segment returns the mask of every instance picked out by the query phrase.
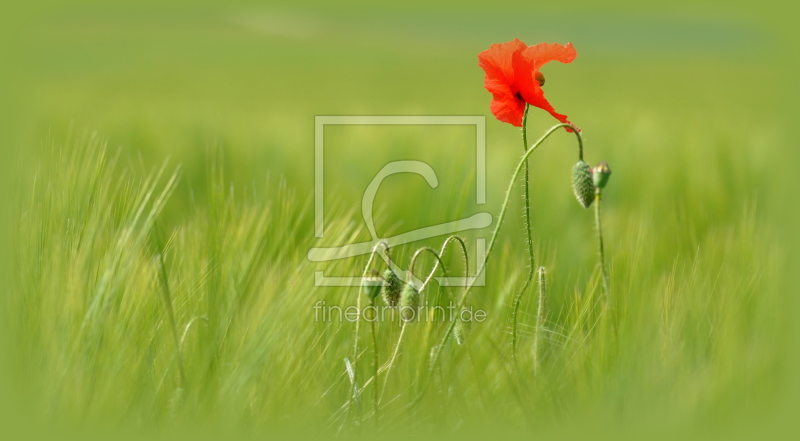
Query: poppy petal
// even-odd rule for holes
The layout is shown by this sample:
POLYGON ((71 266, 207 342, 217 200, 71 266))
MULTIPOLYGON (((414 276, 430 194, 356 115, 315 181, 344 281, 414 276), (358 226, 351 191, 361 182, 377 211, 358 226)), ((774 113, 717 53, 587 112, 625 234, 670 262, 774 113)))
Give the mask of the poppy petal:
POLYGON ((479 61, 479 66, 485 71, 487 78, 491 77, 509 85, 514 80, 514 73, 511 61, 513 53, 524 50, 527 46, 517 38, 509 42, 498 44, 492 44, 489 49, 482 52, 478 55, 479 61))
MULTIPOLYGON (((544 96, 543 90, 538 85, 532 92, 527 94, 528 98, 525 99, 532 105, 538 107, 548 112, 555 118, 562 123, 573 124, 567 119, 567 115, 561 114, 557 112, 544 96)), ((567 132, 572 132, 571 128, 566 128, 567 132)))
MULTIPOLYGON (((557 113, 553 107, 544 96, 543 90, 535 78, 534 60, 525 56, 524 51, 519 53, 515 53, 512 58, 512 63, 515 73, 515 77, 519 90, 520 94, 525 101, 531 105, 545 110, 562 123, 567 123, 572 124, 568 120, 566 115, 557 113)), ((571 132, 572 130, 568 128, 566 129, 571 132)), ((553 46, 562 46, 560 45, 550 45, 553 46)))
POLYGON ((526 103, 522 100, 517 98, 515 94, 510 93, 506 94, 493 94, 493 99, 490 106, 490 110, 498 120, 511 124, 517 127, 521 127, 526 103))
POLYGON ((508 42, 491 45, 489 49, 478 54, 479 65, 485 72, 484 86, 492 95, 491 112, 501 121, 521 128, 526 103, 544 109, 561 122, 568 123, 566 115, 557 113, 545 98, 542 89, 535 76, 539 68, 552 60, 568 63, 574 60, 577 54, 571 43, 564 45, 543 43, 528 47, 517 38, 508 42))
POLYGON ((508 42, 500 44, 494 44, 487 50, 482 52, 478 55, 479 65, 485 72, 485 79, 484 86, 493 96, 490 109, 498 120, 509 123, 520 128, 522 124, 522 118, 524 113, 525 103, 517 96, 518 88, 515 81, 515 75, 512 63, 512 55, 521 53, 527 46, 517 38, 508 42))
POLYGON ((554 43, 542 43, 526 48, 523 52, 525 58, 532 61, 534 69, 537 70, 545 64, 551 61, 559 61, 563 63, 571 63, 577 57, 577 53, 570 42, 565 45, 554 43))

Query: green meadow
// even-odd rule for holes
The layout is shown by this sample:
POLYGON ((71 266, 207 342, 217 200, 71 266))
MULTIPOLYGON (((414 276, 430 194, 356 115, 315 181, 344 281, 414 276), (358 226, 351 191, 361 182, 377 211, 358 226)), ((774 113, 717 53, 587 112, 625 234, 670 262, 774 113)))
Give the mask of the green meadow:
MULTIPOLYGON (((756 21, 698 15, 583 13, 454 11, 445 9, 361 11, 330 9, 242 9, 64 8, 30 23, 28 48, 21 64, 19 147, 13 179, 12 292, 7 306, 13 381, 25 413, 54 427, 145 428, 258 432, 298 428, 345 436, 358 433, 479 433, 492 427, 511 432, 570 433, 589 428, 616 434, 684 431, 729 436, 761 430, 783 414, 789 380, 789 299, 784 284, 789 245, 784 236, 783 178, 772 166, 782 162, 789 137, 777 108, 781 72, 764 50, 777 37, 756 21), (494 119, 476 54, 515 36, 528 43, 572 41, 579 55, 572 64, 551 63, 543 68, 549 102, 582 129, 587 163, 608 162, 614 173, 603 192, 602 217, 611 301, 604 300, 593 211, 582 208, 572 195, 570 171, 576 160, 575 136, 559 129, 530 156, 530 196, 535 267, 546 267, 547 291, 540 322, 537 282, 522 294, 517 319, 516 361, 512 349, 514 300, 528 273, 521 179, 514 185, 507 214, 485 271, 485 284, 470 291, 466 305, 486 312, 486 320, 463 325, 459 343, 449 337, 434 364, 431 355, 446 333, 448 321, 401 323, 397 316, 375 324, 374 340, 368 323, 361 322, 355 354, 356 324, 346 320, 319 320, 313 305, 366 305, 358 287, 319 287, 314 276, 360 277, 370 255, 325 262, 309 261, 309 249, 372 241, 362 215, 362 194, 379 169, 393 160, 419 160, 431 165, 439 180, 437 188, 410 174, 387 177, 376 194, 373 213, 378 236, 387 237, 489 211, 492 227, 464 232, 471 276, 478 268, 477 238, 489 238, 524 146, 520 129, 494 119), (485 116, 486 204, 476 204, 475 126, 329 126, 324 132, 324 237, 315 237, 314 161, 315 115, 429 115, 485 116), (740 77, 742 58, 749 59, 746 78, 740 77), (373 399, 376 387, 379 399, 377 419, 373 399), (374 378, 375 348, 380 372, 374 378)), ((392 248, 390 257, 404 270, 418 247, 441 248, 446 234, 392 248)), ((527 147, 558 122, 541 109, 530 108, 527 147)), ((464 291, 432 281, 420 295, 423 301, 444 304, 464 291)), ((458 247, 448 247, 441 261, 452 278, 465 275, 458 247)), ((414 272, 423 279, 435 264, 432 255, 422 254, 414 272)), ((378 258, 371 265, 381 273, 387 267, 378 258)))

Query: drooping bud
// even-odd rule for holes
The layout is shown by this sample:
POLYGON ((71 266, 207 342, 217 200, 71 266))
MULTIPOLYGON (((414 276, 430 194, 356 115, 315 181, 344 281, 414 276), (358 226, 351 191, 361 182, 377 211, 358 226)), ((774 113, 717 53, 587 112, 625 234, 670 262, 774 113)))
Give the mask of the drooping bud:
POLYGON ((579 160, 572 169, 572 182, 574 194, 579 202, 583 207, 588 209, 591 205, 594 199, 594 186, 591 167, 584 160, 579 160))
POLYGON ((611 174, 611 169, 605 161, 601 161, 598 165, 594 167, 593 172, 593 180, 594 186, 601 189, 605 187, 611 174))
POLYGON ((415 319, 417 312, 417 308, 419 304, 419 293, 413 285, 412 283, 408 283, 403 288, 398 305, 401 319, 405 321, 410 321, 415 319))
POLYGON ((362 278, 361 285, 362 293, 366 295, 370 300, 373 300, 380 294, 384 281, 375 269, 372 269, 369 275, 362 278))
POLYGON ((390 268, 384 271, 383 278, 384 282, 382 286, 382 296, 384 301, 389 307, 396 307, 401 291, 402 282, 390 268))

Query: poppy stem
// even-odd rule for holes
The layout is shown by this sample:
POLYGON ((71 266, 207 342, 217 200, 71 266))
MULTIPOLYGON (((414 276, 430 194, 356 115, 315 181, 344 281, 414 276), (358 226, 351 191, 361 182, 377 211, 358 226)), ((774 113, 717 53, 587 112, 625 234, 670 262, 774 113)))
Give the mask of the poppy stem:
MULTIPOLYGON (((359 358, 359 334, 362 311, 361 306, 361 289, 360 286, 356 292, 357 300, 357 309, 359 313, 359 317, 355 324, 354 341, 354 351, 352 364, 355 374, 354 376, 357 381, 357 366, 359 358)), ((366 278, 374 258, 378 251, 378 247, 386 243, 382 242, 376 244, 371 253, 368 260, 362 275, 362 279, 366 278)))
MULTIPOLYGON (((578 139, 581 156, 582 154, 582 138, 576 127, 568 123, 561 123, 552 127, 527 150, 520 160, 513 174, 506 192, 505 198, 501 208, 497 223, 493 232, 483 260, 477 269, 473 280, 478 280, 480 276, 484 271, 496 243, 499 231, 505 218, 506 212, 514 184, 518 177, 529 156, 555 131, 563 127, 571 129, 578 139)), ((433 356, 431 365, 435 366, 441 353, 443 348, 453 331, 456 321, 451 321, 439 345, 437 346, 433 356)), ((474 285, 474 282, 467 286, 463 293, 459 303, 459 309, 464 306, 467 298, 474 285)))
MULTIPOLYGON (((417 250, 412 257, 408 272, 413 273, 418 256, 427 251, 435 257, 436 262, 425 281, 419 288, 419 293, 421 294, 433 276, 438 267, 441 266, 444 277, 448 277, 448 273, 445 265, 441 258, 440 253, 438 253, 430 247, 424 247, 417 250)), ((408 322, 403 321, 398 339, 388 365, 384 378, 383 386, 378 401, 379 405, 386 391, 390 374, 395 364, 408 322)), ((417 313, 420 312, 418 308, 417 313)))
POLYGON ((546 270, 544 266, 540 266, 537 271, 538 277, 538 301, 537 318, 534 339, 533 351, 534 369, 534 375, 538 375, 541 366, 540 351, 540 341, 542 337, 542 331, 544 327, 545 319, 545 306, 547 298, 547 293, 546 270))
MULTIPOLYGON (((517 333, 518 313, 522 297, 528 288, 533 278, 535 265, 535 258, 533 249, 529 189, 529 164, 527 158, 524 162, 524 169, 523 178, 524 186, 523 190, 524 200, 524 207, 523 211, 525 220, 526 242, 529 260, 528 274, 523 284, 514 299, 512 314, 512 358, 516 369, 517 365, 517 333)), ((522 124, 523 151, 527 150, 528 146, 527 137, 527 118, 530 105, 526 104, 525 110, 523 115, 522 124)))
MULTIPOLYGON (((379 425, 379 401, 378 378, 379 365, 378 356, 378 348, 375 324, 376 319, 370 320, 370 325, 372 337, 373 355, 373 398, 374 418, 376 429, 379 425)), ((374 310, 374 299, 370 299, 370 305, 374 310)))
MULTIPOLYGON (((496 243, 499 232, 505 218, 506 212, 514 184, 529 156, 551 135, 561 127, 571 129, 578 139, 580 149, 579 151, 582 155, 582 138, 576 127, 569 123, 561 123, 552 127, 527 150, 521 158, 510 180, 501 209, 482 262, 478 266, 472 282, 466 286, 458 305, 459 310, 465 305, 469 294, 474 286, 474 281, 479 279, 485 270, 487 264, 496 243)), ((434 347, 429 366, 432 371, 437 365, 443 349, 458 322, 457 320, 450 321, 450 323, 440 343, 434 347)), ((425 382, 421 385, 420 392, 408 406, 413 408, 423 397, 428 385, 430 377, 424 376, 425 382)))
MULTIPOLYGON (((463 287, 465 291, 469 282, 469 257, 467 247, 465 242, 460 236, 452 235, 443 242, 438 255, 443 258, 450 244, 457 245, 457 249, 461 250, 463 257, 463 268, 464 280, 463 287)), ((425 332, 424 343, 421 347, 430 348, 429 343, 432 339, 436 314, 436 306, 441 305, 441 295, 442 291, 441 286, 433 302, 434 307, 429 309, 428 316, 427 328, 425 332)), ((418 383, 423 370, 423 364, 420 364, 417 368, 415 383, 418 383)), ((447 300, 451 303, 455 302, 456 294, 451 290, 447 300)), ((428 277, 429 280, 434 273, 439 262, 438 260, 434 263, 434 267, 428 277)), ((446 315, 442 312, 443 320, 446 315)), ((421 363, 427 362, 423 358, 421 363)), ((430 306, 431 302, 426 300, 430 306)), ((427 280, 423 285, 427 285, 427 280)))
POLYGON ((599 261, 602 273, 604 293, 606 305, 607 309, 611 303, 610 292, 610 283, 605 264, 604 245, 600 212, 601 198, 601 188, 595 188, 595 222, 598 238, 599 261))
MULTIPOLYGON (((360 321, 361 323, 363 312, 361 306, 361 288, 359 287, 357 294, 357 306, 358 316, 355 325, 353 355, 353 360, 352 364, 353 372, 353 381, 356 386, 357 384, 358 375, 357 364, 360 356, 359 349, 360 321)), ((381 241, 374 246, 366 265, 361 279, 366 278, 376 254, 378 254, 379 247, 383 246, 388 254, 389 250, 388 244, 384 241, 381 241)), ((352 399, 355 403, 358 399, 357 395, 354 392, 352 399)), ((354 390, 358 391, 357 385, 354 390)), ((374 332, 374 325, 373 327, 373 334, 374 332)))

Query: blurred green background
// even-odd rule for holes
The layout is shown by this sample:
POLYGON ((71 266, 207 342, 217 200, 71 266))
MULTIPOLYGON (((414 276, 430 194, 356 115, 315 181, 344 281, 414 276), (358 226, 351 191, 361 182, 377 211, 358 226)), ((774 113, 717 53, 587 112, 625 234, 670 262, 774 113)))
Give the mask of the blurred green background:
MULTIPOLYGON (((770 181, 769 166, 782 142, 776 103, 780 73, 770 63, 771 32, 755 23, 740 20, 633 13, 548 14, 535 8, 529 13, 487 12, 479 8, 379 9, 319 5, 302 9, 244 6, 237 8, 65 8, 40 17, 27 59, 25 97, 29 97, 25 127, 30 150, 49 151, 44 135, 63 141, 69 132, 96 131, 108 140, 112 151, 122 146, 124 155, 148 169, 167 159, 182 165, 184 176, 174 206, 185 204, 190 192, 203 192, 207 149, 221 148, 231 183, 245 188, 270 176, 286 179, 304 202, 312 197, 314 115, 487 115, 489 203, 498 206, 506 178, 521 150, 518 130, 496 121, 488 111, 489 94, 482 87, 483 72, 476 66, 476 55, 490 44, 517 37, 527 42, 574 42, 580 58, 571 65, 550 64, 547 68, 547 97, 585 131, 588 161, 607 160, 616 170, 615 183, 635 200, 657 203, 646 180, 688 172, 688 164, 711 160, 702 186, 692 191, 713 194, 689 209, 729 217, 740 213, 740 205, 759 190, 755 182, 770 181), (732 150, 743 165, 741 171, 729 168, 732 150), (742 71, 742 58, 748 59, 745 79, 733 74, 742 71)), ((422 159, 434 166, 442 182, 440 201, 452 200, 473 168, 471 131, 445 128, 362 128, 361 132, 329 127, 326 140, 328 187, 342 197, 327 202, 358 210, 363 189, 379 166, 393 159, 422 159), (441 168, 455 159, 461 167, 441 168)), ((571 237, 558 231, 572 206, 568 194, 566 171, 572 157, 571 139, 556 139, 533 166, 534 179, 548 185, 534 185, 534 195, 553 216, 536 216, 541 237, 571 237), (560 173, 551 164, 563 164, 560 173)), ((535 108, 529 122, 532 140, 555 121, 535 108)), ((398 183, 423 198, 432 195, 417 178, 398 183)), ((688 179, 676 179, 677 185, 688 186, 688 179)), ((387 183, 386 194, 397 192, 387 183)))
MULTIPOLYGON (((547 375, 538 382, 524 369, 517 380, 508 373, 509 304, 526 270, 520 197, 514 197, 496 258, 487 270, 487 287, 474 295, 475 305, 489 311, 490 321, 477 326, 467 355, 453 347, 446 370, 454 382, 413 412, 404 409, 416 370, 427 351, 422 334, 409 336, 409 363, 395 368, 386 426, 450 432, 499 423, 509 430, 562 430, 571 426, 637 430, 654 427, 731 435, 742 429, 782 428, 786 392, 797 385, 787 363, 793 344, 783 275, 788 254, 785 174, 775 172, 787 159, 785 67, 775 62, 789 50, 782 33, 761 15, 731 7, 568 7, 563 4, 351 5, 140 5, 59 6, 28 13, 18 25, 25 45, 14 46, 12 154, 13 236, 10 336, 13 374, 26 409, 39 419, 79 425, 190 426, 201 420, 210 427, 292 427, 303 419, 332 431, 344 418, 338 412, 348 396, 342 358, 351 357, 352 325, 312 323, 312 304, 320 299, 352 305, 352 291, 313 287, 313 271, 358 275, 364 260, 312 265, 304 257, 309 247, 369 240, 360 214, 361 194, 379 168, 391 160, 422 159, 436 170, 441 185, 433 191, 419 177, 396 177, 382 185, 375 205, 377 232, 390 235, 488 210, 496 216, 510 175, 522 151, 519 129, 493 119, 476 54, 493 44, 519 38, 527 43, 572 41, 579 55, 571 65, 547 64, 545 93, 552 104, 583 130, 587 162, 608 161, 614 173, 604 201, 605 230, 621 323, 620 339, 608 343, 609 330, 592 321, 597 280, 593 219, 572 198, 568 175, 575 159, 574 138, 557 132, 531 159, 534 242, 551 276, 547 375), (326 238, 317 241, 313 229, 314 115, 486 115, 487 206, 474 205, 474 130, 462 127, 336 127, 326 129, 326 238), (204 316, 210 323, 186 344, 186 374, 192 391, 176 377, 172 344, 160 301, 154 225, 161 229, 178 327, 204 316), (175 169, 181 168, 172 193, 144 222, 133 215, 149 185, 146 177, 164 165, 166 172, 152 187, 158 195, 175 169), (238 313, 240 301, 245 312, 229 336, 225 322, 238 313), (112 306, 94 313, 91 298, 112 306)), ((534 140, 557 121, 535 107, 529 117, 529 140, 534 140)), ((536 308, 533 296, 524 298, 523 317, 531 327, 536 308)), ((396 328, 381 333, 384 358, 397 339, 396 328)), ((394 256, 405 263, 413 250, 410 246, 394 256)))

